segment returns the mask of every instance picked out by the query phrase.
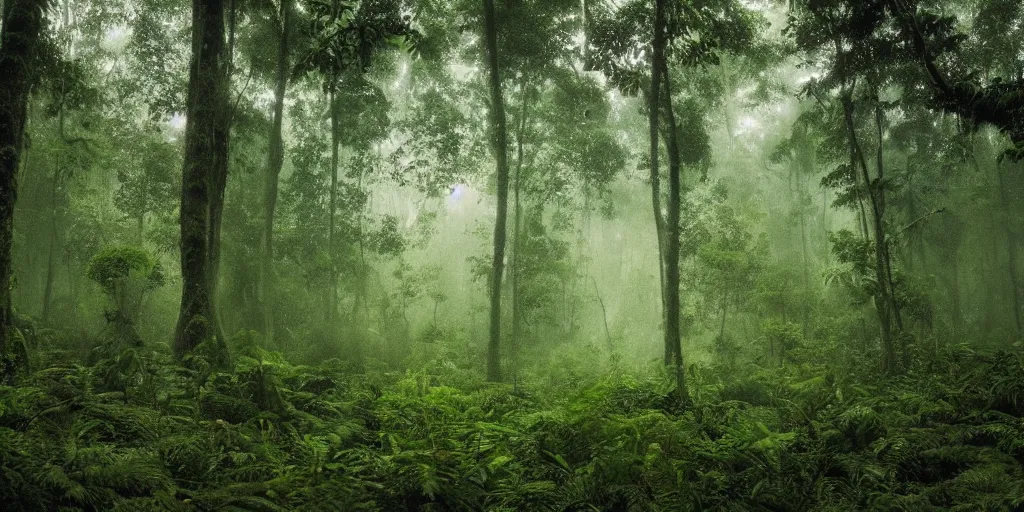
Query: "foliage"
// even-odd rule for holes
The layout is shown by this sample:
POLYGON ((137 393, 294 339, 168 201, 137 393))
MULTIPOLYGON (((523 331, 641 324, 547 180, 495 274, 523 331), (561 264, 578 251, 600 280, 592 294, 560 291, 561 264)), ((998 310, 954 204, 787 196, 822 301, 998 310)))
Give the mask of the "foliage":
POLYGON ((164 277, 162 269, 159 263, 143 250, 133 247, 110 247, 93 257, 87 270, 88 277, 99 284, 107 294, 114 298, 120 289, 129 285, 129 281, 138 280, 143 281, 143 289, 152 289, 163 284, 164 277))
MULTIPOLYGON (((666 410, 666 398, 649 377, 587 371, 577 383, 518 389, 487 384, 450 368, 454 360, 437 359, 416 371, 351 374, 329 361, 317 367, 296 366, 240 337, 234 368, 202 377, 181 372, 164 353, 135 352, 130 362, 102 361, 93 366, 63 365, 39 369, 19 387, 0 387, 0 497, 10 510, 299 510, 350 509, 421 510, 575 510, 584 509, 839 510, 905 507, 921 510, 1013 509, 1024 499, 1020 413, 1024 413, 1023 366, 1021 358, 1007 353, 980 355, 956 349, 934 360, 933 374, 912 376, 887 386, 855 378, 853 373, 796 365, 780 371, 754 371, 743 377, 707 367, 694 374, 696 404, 683 414, 666 410), (109 386, 111 374, 121 379, 116 389, 109 386)), ((794 328, 778 326, 780 337, 794 328)))

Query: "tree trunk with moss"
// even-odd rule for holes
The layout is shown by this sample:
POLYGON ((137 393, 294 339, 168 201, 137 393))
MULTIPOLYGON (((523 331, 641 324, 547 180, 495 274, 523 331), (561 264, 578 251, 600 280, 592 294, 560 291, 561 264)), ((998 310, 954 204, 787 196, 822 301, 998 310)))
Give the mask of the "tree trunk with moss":
MULTIPOLYGON (((650 151, 649 157, 652 207, 658 247, 659 283, 659 289, 662 307, 662 322, 664 327, 667 309, 666 298, 665 253, 665 229, 661 203, 660 174, 659 164, 660 148, 659 144, 660 124, 659 106, 661 98, 661 68, 658 63, 663 58, 665 43, 663 29, 658 28, 664 24, 664 5, 659 1, 656 5, 656 11, 654 25, 652 68, 652 77, 648 100, 650 151)), ((665 365, 670 364, 671 355, 666 344, 664 354, 665 365)))
MULTIPOLYGON (((651 111, 650 126, 652 177, 657 171, 657 158, 659 126, 659 103, 663 101, 667 124, 667 137, 669 161, 669 190, 667 218, 664 227, 664 258, 661 263, 664 274, 664 286, 663 293, 665 322, 664 337, 666 363, 672 371, 676 382, 676 396, 680 403, 688 402, 688 392, 685 380, 685 367, 681 349, 680 302, 680 270, 679 266, 680 246, 681 172, 681 159, 677 126, 671 102, 671 85, 665 53, 667 43, 666 0, 656 0, 655 4, 652 64, 651 111)), ((660 216, 660 212, 656 212, 656 221, 660 216)))
MULTIPOLYGON (((879 189, 884 178, 882 167, 878 169, 879 175, 873 183, 869 173, 865 156, 857 137, 854 116, 854 107, 851 90, 846 90, 840 98, 844 116, 845 125, 851 156, 851 165, 860 169, 865 193, 870 199, 874 239, 873 243, 875 259, 875 277, 877 285, 874 302, 880 325, 882 342, 882 369, 885 374, 893 374, 897 368, 895 340, 898 336, 900 327, 898 312, 893 295, 892 283, 884 218, 885 205, 883 192, 879 189)), ((881 155, 878 163, 881 165, 881 155)), ((880 119, 875 120, 880 124, 880 119)))
POLYGON ((33 81, 33 65, 37 60, 45 24, 44 11, 47 4, 44 0, 21 0, 3 3, 2 28, 0 35, 0 378, 7 374, 3 356, 7 353, 13 321, 13 311, 11 301, 13 222, 14 209, 17 198, 17 173, 24 144, 24 130, 27 119, 27 108, 33 81))
POLYGON ((278 20, 280 24, 279 32, 278 53, 274 99, 273 116, 269 138, 268 159, 268 171, 264 192, 264 220, 262 236, 262 249, 260 271, 260 298, 262 302, 264 317, 264 336, 267 341, 272 340, 274 335, 274 323, 273 312, 274 296, 273 273, 273 238, 274 218, 277 200, 279 180, 284 161, 283 124, 284 102, 289 75, 290 37, 290 0, 280 0, 278 20))
POLYGON ((219 230, 214 227, 219 216, 218 202, 222 200, 226 176, 220 174, 226 168, 229 124, 228 93, 228 63, 225 44, 225 6, 221 0, 193 0, 192 44, 186 112, 187 118, 180 209, 182 296, 175 336, 174 352, 179 359, 204 341, 218 335, 214 310, 216 247, 219 230))
MULTIPOLYGON (((688 403, 689 396, 685 378, 685 364, 681 347, 681 310, 680 241, 681 180, 681 158, 677 126, 671 100, 671 84, 665 59, 663 54, 661 64, 663 73, 665 105, 668 124, 669 184, 669 193, 665 235, 666 235, 665 262, 665 348, 669 359, 668 364, 674 373, 677 398, 682 405, 688 403)), ((723 303, 723 323, 725 312, 723 303)))
POLYGON ((497 27, 494 0, 484 0, 485 44, 490 75, 489 80, 491 99, 490 111, 493 149, 496 161, 496 185, 497 207, 494 234, 492 270, 490 282, 490 330, 487 360, 487 379, 492 382, 501 381, 501 294, 507 233, 506 233, 509 179, 506 117, 498 62, 497 27))

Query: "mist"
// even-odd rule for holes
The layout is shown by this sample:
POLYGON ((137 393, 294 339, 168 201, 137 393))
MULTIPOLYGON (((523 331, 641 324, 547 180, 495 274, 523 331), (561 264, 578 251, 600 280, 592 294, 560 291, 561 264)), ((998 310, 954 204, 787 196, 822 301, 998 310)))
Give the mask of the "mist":
POLYGON ((1024 7, 1017 1, 790 0, 274 0, 262 3, 209 0, 23 0, 3 3, 0 54, 0 509, 16 511, 55 510, 494 510, 1018 510, 1024 502, 1024 311, 1020 233, 1024 216, 1024 7))

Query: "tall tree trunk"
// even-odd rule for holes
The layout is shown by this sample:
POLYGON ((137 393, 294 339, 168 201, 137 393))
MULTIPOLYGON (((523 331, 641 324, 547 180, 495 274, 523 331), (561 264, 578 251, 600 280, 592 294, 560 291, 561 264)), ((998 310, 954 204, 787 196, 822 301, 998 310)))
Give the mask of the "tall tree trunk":
POLYGON ((44 11, 47 4, 45 0, 20 0, 15 2, 8 0, 3 5, 0 39, 0 380, 8 375, 6 357, 13 319, 11 296, 13 226, 14 209, 17 198, 17 174, 24 141, 24 130, 27 119, 27 109, 34 73, 33 64, 37 62, 37 52, 44 29, 44 11))
MULTIPOLYGON (((669 189, 666 236, 667 236, 665 269, 666 281, 665 306, 666 312, 665 339, 666 351, 670 357, 670 365, 675 374, 677 399, 682 403, 688 403, 689 397, 685 379, 685 366, 681 348, 680 303, 680 220, 681 198, 681 172, 680 149, 678 138, 678 129, 671 101, 672 96, 671 83, 664 54, 664 48, 654 53, 663 72, 665 107, 668 123, 669 189)), ((658 16, 656 13, 656 29, 664 26, 664 0, 656 0, 661 10, 660 16, 662 25, 657 24, 658 16)))
POLYGON ((218 215, 213 203, 222 198, 226 176, 220 177, 221 170, 226 169, 229 125, 228 82, 224 27, 225 10, 222 0, 193 0, 192 45, 186 112, 187 116, 180 210, 182 291, 181 308, 176 328, 174 352, 179 359, 199 344, 219 334, 216 325, 213 301, 216 256, 212 256, 211 242, 218 242, 219 229, 212 228, 218 215))
MULTIPOLYGON (((887 207, 884 179, 885 175, 884 168, 884 139, 883 135, 884 113, 880 101, 876 101, 875 110, 875 119, 878 143, 876 155, 877 177, 877 184, 873 189, 873 199, 878 205, 875 221, 877 230, 882 231, 877 240, 882 247, 883 260, 889 292, 890 305, 897 329, 901 331, 904 329, 900 307, 895 297, 896 289, 893 276, 891 252, 884 228, 884 214, 887 207)), ((904 358, 907 353, 904 349, 904 358)))
MULTIPOLYGON (((357 281, 357 288, 351 316, 353 328, 357 342, 353 347, 355 359, 361 361, 361 345, 359 341, 366 335, 369 324, 369 303, 368 292, 369 266, 366 259, 364 221, 365 210, 372 207, 372 196, 367 195, 368 199, 357 214, 357 221, 359 253, 359 269, 356 275, 357 281)), ((358 190, 363 191, 362 187, 364 176, 362 166, 356 185, 358 190)))
POLYGON ((336 95, 337 79, 333 77, 329 88, 329 94, 331 125, 331 182, 329 202, 329 213, 328 252, 330 264, 330 276, 329 289, 330 297, 328 303, 327 322, 329 328, 334 328, 339 304, 338 279, 338 271, 335 253, 336 218, 338 177, 340 133, 340 114, 337 103, 336 95))
POLYGON ((802 315, 802 335, 804 339, 808 339, 809 335, 810 313, 810 279, 807 230, 806 227, 806 211, 801 203, 800 218, 801 239, 802 247, 802 272, 803 286, 802 315))
POLYGON ((879 264, 883 266, 890 311, 895 324, 897 334, 896 339, 900 344, 901 363, 903 368, 909 367, 910 361, 910 355, 907 337, 903 336, 904 330, 900 305, 897 301, 895 282, 893 275, 891 250, 885 229, 884 215, 887 207, 884 178, 884 111, 876 90, 875 116, 876 132, 878 142, 876 156, 877 177, 875 186, 870 189, 875 215, 876 247, 876 253, 880 248, 882 260, 879 264))
POLYGON ((509 174, 508 147, 508 134, 505 122, 505 99, 502 94, 502 81, 498 63, 498 27, 495 11, 495 0, 483 0, 483 29, 487 52, 487 66, 490 72, 490 123, 497 166, 498 210, 495 220, 495 253, 490 272, 490 338, 487 344, 487 381, 497 382, 502 380, 502 275, 505 270, 505 256, 506 224, 508 220, 509 174))
MULTIPOLYGON (((666 297, 666 272, 665 264, 666 258, 665 223, 662 211, 660 177, 660 108, 662 79, 660 61, 664 59, 664 54, 666 45, 664 28, 665 20, 665 6, 661 0, 657 0, 656 4, 652 43, 653 49, 651 73, 652 77, 648 100, 649 117, 650 161, 650 173, 652 205, 658 248, 659 288, 662 307, 662 327, 665 327, 668 308, 666 297)), ((672 356, 667 343, 664 352, 664 364, 671 364, 672 356)))
POLYGON ((521 193, 522 187, 524 159, 524 143, 528 103, 526 86, 527 82, 525 75, 522 80, 521 91, 522 98, 519 124, 516 136, 517 147, 514 192, 513 248, 511 265, 512 295, 511 311, 512 315, 512 361, 517 362, 517 351, 520 344, 522 314, 520 297, 520 258, 523 245, 521 238, 523 234, 521 193))
POLYGON ((853 112, 852 92, 848 90, 843 93, 841 100, 848 140, 850 146, 852 165, 860 168, 866 193, 870 200, 872 208, 875 238, 874 243, 876 261, 875 266, 875 276, 878 290, 875 299, 876 310, 879 318, 883 347, 882 371, 888 374, 894 373, 896 364, 893 340, 892 302, 886 266, 885 232, 882 217, 884 207, 876 197, 863 152, 857 138, 853 112))
POLYGON ((485 37, 490 75, 489 80, 491 99, 490 110, 493 148, 496 160, 496 182, 497 208, 494 235, 492 271, 490 282, 490 333, 487 360, 487 380, 494 382, 501 380, 500 352, 501 344, 501 289, 505 254, 509 174, 506 119, 498 59, 497 36, 497 27, 494 0, 484 0, 484 11, 485 37))
POLYGON ((221 319, 217 309, 217 302, 221 253, 221 233, 226 185, 230 164, 230 137, 234 114, 234 107, 230 102, 230 88, 231 78, 234 68, 233 60, 236 30, 236 22, 237 8, 235 0, 228 0, 228 42, 225 51, 226 64, 223 73, 223 82, 224 96, 221 119, 223 136, 217 139, 217 154, 222 156, 218 158, 210 176, 211 184, 211 193, 209 205, 208 249, 211 310, 214 333, 219 339, 224 339, 221 319))
POLYGON ((795 168, 798 172, 796 179, 798 184, 800 201, 798 209, 801 240, 801 259, 803 287, 803 297, 801 302, 802 312, 802 335, 805 340, 809 337, 810 312, 810 265, 808 245, 807 220, 809 209, 813 202, 812 196, 808 193, 808 205, 803 204, 803 194, 807 192, 807 178, 813 171, 814 166, 813 155, 814 149, 808 146, 806 137, 801 136, 795 157, 797 164, 795 168))
MULTIPOLYGON (((51 311, 53 289, 55 280, 57 243, 60 220, 58 192, 60 188, 60 182, 62 178, 61 155, 59 151, 55 157, 55 165, 51 184, 50 205, 50 220, 47 255, 47 264, 41 313, 41 320, 44 325, 48 323, 51 311)), ((63 111, 58 115, 63 118, 63 111)))
POLYGON ((283 125, 284 102, 288 80, 290 47, 290 22, 291 0, 280 0, 278 21, 280 25, 278 48, 278 56, 274 94, 273 116, 269 138, 268 159, 268 170, 264 191, 264 223, 261 241, 262 245, 260 272, 260 297, 263 307, 264 339, 268 342, 272 341, 274 336, 274 323, 273 310, 274 306, 273 239, 274 217, 278 193, 279 179, 284 160, 283 125))

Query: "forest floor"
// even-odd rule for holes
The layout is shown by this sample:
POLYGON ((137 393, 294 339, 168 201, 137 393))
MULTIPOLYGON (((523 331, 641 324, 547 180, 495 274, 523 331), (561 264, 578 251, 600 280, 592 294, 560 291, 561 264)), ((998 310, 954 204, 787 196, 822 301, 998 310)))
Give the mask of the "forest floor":
POLYGON ((492 385, 480 380, 480 370, 441 356, 418 371, 394 372, 370 368, 356 374, 334 360, 315 367, 288 364, 280 355, 251 346, 236 352, 231 371, 215 371, 198 356, 177 367, 165 353, 131 348, 87 366, 52 350, 16 387, 0 386, 0 503, 5 511, 67 511, 496 510, 821 510, 1024 510, 1024 366, 1020 357, 1006 353, 983 355, 959 348, 896 380, 860 379, 811 364, 792 364, 782 369, 692 367, 689 373, 694 403, 680 411, 670 403, 659 371, 624 371, 606 362, 601 370, 581 371, 597 365, 566 364, 527 385, 492 385))

